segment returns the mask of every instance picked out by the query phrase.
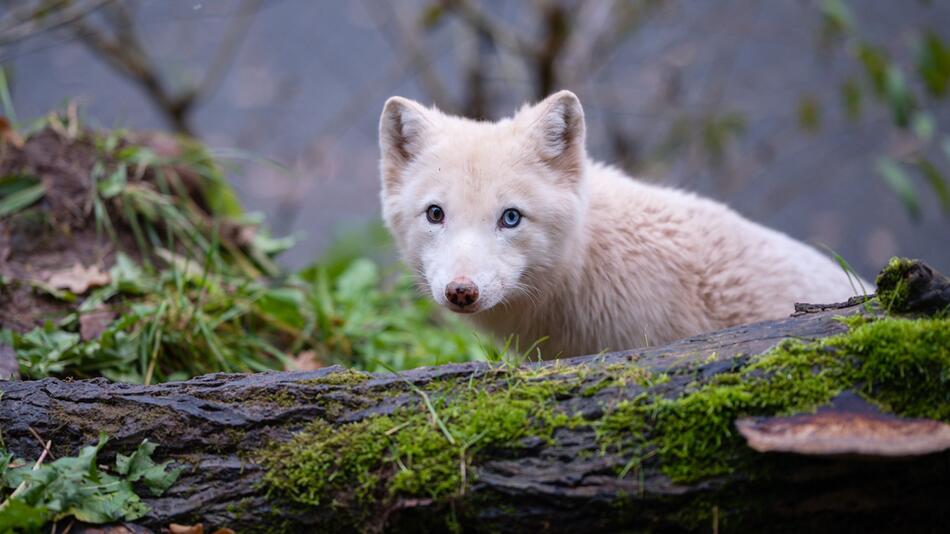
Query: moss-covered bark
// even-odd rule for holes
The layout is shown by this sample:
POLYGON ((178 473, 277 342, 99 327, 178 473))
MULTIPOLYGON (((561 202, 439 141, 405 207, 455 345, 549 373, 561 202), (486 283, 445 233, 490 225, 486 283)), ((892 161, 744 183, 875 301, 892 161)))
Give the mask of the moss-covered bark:
MULTIPOLYGON (((621 528, 655 530, 768 529, 832 531, 867 526, 877 531, 937 527, 947 518, 944 504, 950 495, 949 455, 939 451, 887 463, 862 455, 828 457, 763 454, 750 449, 734 426, 737 418, 782 416, 813 412, 843 394, 855 394, 884 414, 950 421, 950 317, 932 305, 925 316, 885 316, 874 301, 714 333, 656 348, 527 365, 475 363, 413 370, 399 375, 372 375, 334 368, 314 372, 207 376, 184 382, 146 387, 110 384, 103 381, 2 383, 0 422, 7 447, 24 458, 39 452, 30 427, 55 443, 54 452, 73 452, 105 426, 114 434, 109 446, 119 449, 147 437, 163 445, 156 454, 189 467, 164 497, 153 500, 148 525, 195 521, 245 530, 337 529, 349 526, 414 530, 603 530, 621 528)), ((896 283, 907 283, 903 301, 914 302, 945 280, 931 270, 931 285, 905 282, 911 272, 899 261, 896 283)))

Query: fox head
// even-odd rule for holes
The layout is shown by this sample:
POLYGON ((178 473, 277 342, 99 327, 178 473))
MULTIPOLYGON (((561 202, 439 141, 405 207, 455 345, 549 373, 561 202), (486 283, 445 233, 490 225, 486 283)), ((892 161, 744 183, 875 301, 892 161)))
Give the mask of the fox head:
POLYGON ((385 103, 379 126, 383 216, 404 259, 436 302, 457 313, 477 313, 520 301, 537 302, 547 284, 571 283, 563 278, 565 264, 578 261, 577 243, 583 238, 587 193, 584 113, 578 98, 569 91, 560 91, 534 106, 525 106, 512 117, 496 122, 480 122, 448 115, 405 98, 393 97, 385 103))

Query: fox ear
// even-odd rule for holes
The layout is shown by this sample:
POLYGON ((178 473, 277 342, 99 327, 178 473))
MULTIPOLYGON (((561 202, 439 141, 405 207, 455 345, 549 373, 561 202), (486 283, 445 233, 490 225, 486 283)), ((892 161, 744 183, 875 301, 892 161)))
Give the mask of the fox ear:
POLYGON ((417 156, 423 145, 423 139, 431 123, 426 116, 428 111, 417 102, 397 96, 389 98, 384 106, 379 125, 379 139, 381 154, 381 167, 384 183, 388 186, 397 185, 402 169, 417 156))
POLYGON ((550 96, 533 108, 536 114, 530 128, 530 134, 536 146, 539 157, 552 168, 565 174, 576 176, 582 171, 586 159, 585 136, 585 122, 583 109, 579 100, 573 92, 562 90, 550 96))

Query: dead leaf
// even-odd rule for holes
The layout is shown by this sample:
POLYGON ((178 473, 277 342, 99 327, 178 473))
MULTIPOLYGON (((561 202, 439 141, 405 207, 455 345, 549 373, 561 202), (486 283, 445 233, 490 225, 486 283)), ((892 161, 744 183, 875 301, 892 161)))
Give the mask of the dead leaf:
POLYGON ((0 380, 16 380, 19 376, 19 363, 17 359, 15 350, 10 346, 0 343, 0 380))
POLYGON ((300 352, 297 356, 293 357, 285 366, 285 371, 310 371, 319 369, 325 367, 324 363, 319 360, 315 351, 309 350, 300 352))
MULTIPOLYGON (((166 531, 170 534, 203 534, 203 524, 200 523, 195 525, 186 525, 170 524, 166 531)), ((235 532, 228 528, 219 528, 211 534, 235 534, 235 532)))
POLYGON ((148 132, 144 133, 136 134, 134 141, 137 144, 143 145, 149 148, 158 156, 164 159, 176 159, 181 157, 183 150, 180 142, 174 136, 160 132, 148 132))
POLYGON ((96 310, 82 314, 79 319, 81 340, 86 341, 97 339, 101 334, 112 322, 118 315, 111 310, 106 308, 101 308, 96 310))
POLYGON ((193 260, 163 248, 156 248, 154 251, 157 256, 164 261, 171 267, 180 272, 189 278, 196 279, 204 278, 206 274, 205 269, 198 263, 193 260))
POLYGON ((71 523, 63 532, 69 531, 74 534, 149 534, 153 532, 147 528, 132 524, 95 525, 91 525, 82 523, 75 523, 75 528, 68 528, 74 525, 71 523))
POLYGON ((11 144, 17 148, 22 148, 24 144, 24 139, 14 130, 6 117, 0 116, 0 141, 11 144))
POLYGON ((50 286, 56 289, 67 289, 76 294, 82 294, 92 287, 99 287, 109 284, 111 280, 108 273, 102 272, 98 266, 94 265, 89 267, 85 267, 79 263, 75 263, 71 268, 54 272, 49 275, 46 283, 50 286))
POLYGON ((236 242, 243 246, 249 246, 253 243, 258 231, 254 226, 248 225, 241 225, 238 230, 236 242))

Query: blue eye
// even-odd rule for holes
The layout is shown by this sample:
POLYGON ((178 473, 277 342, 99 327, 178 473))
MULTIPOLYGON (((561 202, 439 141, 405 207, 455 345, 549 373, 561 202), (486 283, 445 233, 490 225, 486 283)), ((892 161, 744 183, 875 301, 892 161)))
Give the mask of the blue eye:
POLYGON ((522 214, 517 209, 509 208, 504 211, 499 221, 499 225, 504 228, 513 228, 518 226, 522 219, 522 214))

